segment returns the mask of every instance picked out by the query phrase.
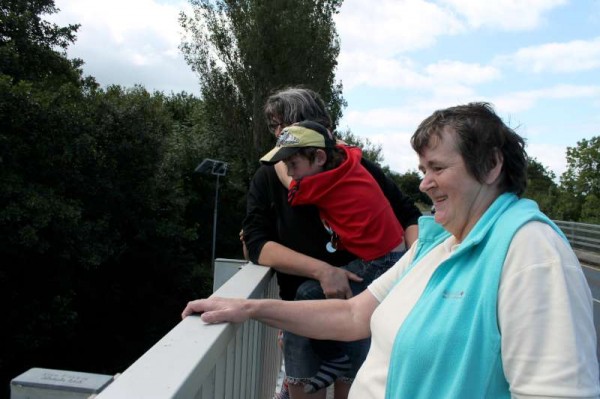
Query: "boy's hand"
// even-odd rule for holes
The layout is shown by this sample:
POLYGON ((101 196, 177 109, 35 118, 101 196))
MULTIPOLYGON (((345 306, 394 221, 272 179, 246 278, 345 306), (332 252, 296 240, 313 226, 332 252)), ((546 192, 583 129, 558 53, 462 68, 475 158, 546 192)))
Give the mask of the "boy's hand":
POLYGON ((279 179, 284 187, 289 188, 290 185, 292 180, 291 176, 288 176, 288 171, 286 166, 284 162, 280 161, 274 165, 274 168, 279 179))

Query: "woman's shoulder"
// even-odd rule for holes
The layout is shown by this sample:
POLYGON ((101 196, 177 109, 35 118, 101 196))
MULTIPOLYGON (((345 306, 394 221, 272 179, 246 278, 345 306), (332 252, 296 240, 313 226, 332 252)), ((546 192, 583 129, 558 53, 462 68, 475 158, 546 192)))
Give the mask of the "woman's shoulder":
POLYGON ((516 273, 529 267, 554 264, 564 267, 572 267, 580 265, 577 258, 570 246, 558 232, 551 226, 547 223, 536 221, 530 221, 522 226, 515 234, 510 245, 505 262, 505 267, 516 273))

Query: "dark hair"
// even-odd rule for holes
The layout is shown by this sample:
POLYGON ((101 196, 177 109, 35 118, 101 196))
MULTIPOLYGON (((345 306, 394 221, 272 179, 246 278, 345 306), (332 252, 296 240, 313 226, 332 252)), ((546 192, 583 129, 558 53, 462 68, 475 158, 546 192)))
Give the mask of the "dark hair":
POLYGON ((444 127, 450 127, 456 132, 458 149, 466 165, 467 171, 481 183, 489 172, 496 164, 498 150, 502 154, 503 162, 500 187, 503 192, 511 192, 520 197, 524 193, 527 183, 527 157, 524 139, 512 129, 508 127, 494 111, 490 103, 476 102, 435 111, 431 116, 423 120, 411 138, 411 146, 421 156, 433 137, 441 138, 444 127))
POLYGON ((311 164, 315 161, 317 148, 324 151, 326 155, 326 161, 323 167, 324 171, 333 169, 339 166, 346 158, 343 150, 336 148, 336 144, 334 139, 330 137, 329 133, 325 126, 317 122, 310 120, 306 120, 293 124, 296 126, 304 127, 312 130, 322 135, 324 138, 326 146, 324 148, 318 147, 303 147, 299 149, 298 154, 308 159, 311 164))
POLYGON ((304 147, 301 147, 296 154, 303 157, 308 159, 310 163, 314 163, 316 156, 316 151, 319 149, 324 151, 326 155, 327 159, 323 167, 323 171, 331 170, 341 165, 344 160, 346 159, 345 154, 342 149, 336 147, 332 148, 305 147, 304 147))
POLYGON ((276 92, 267 98, 264 108, 264 113, 268 123, 275 118, 280 118, 279 121, 288 126, 294 123, 306 120, 314 121, 319 123, 329 130, 333 130, 331 118, 321 97, 315 92, 309 89, 291 87, 276 92))

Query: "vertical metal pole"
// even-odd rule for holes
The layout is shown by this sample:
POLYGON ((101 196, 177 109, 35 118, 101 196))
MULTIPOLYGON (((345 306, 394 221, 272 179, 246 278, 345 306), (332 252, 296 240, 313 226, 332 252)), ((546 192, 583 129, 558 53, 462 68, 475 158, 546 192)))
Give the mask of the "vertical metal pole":
POLYGON ((216 240, 217 218, 218 197, 219 185, 219 176, 217 173, 216 178, 216 182, 215 201, 214 208, 213 223, 213 227, 212 250, 212 274, 214 277, 215 267, 215 250, 216 240))

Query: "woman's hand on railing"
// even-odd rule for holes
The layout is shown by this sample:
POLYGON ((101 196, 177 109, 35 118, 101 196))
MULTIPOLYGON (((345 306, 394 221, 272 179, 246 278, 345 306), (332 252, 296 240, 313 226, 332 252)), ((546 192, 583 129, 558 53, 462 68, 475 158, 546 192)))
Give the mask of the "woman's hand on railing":
POLYGON ((224 298, 216 297, 212 297, 207 299, 201 299, 188 302, 182 313, 182 319, 193 314, 200 314, 201 319, 205 322, 211 324, 227 322, 242 323, 249 319, 250 315, 246 305, 249 301, 242 299, 224 298))

